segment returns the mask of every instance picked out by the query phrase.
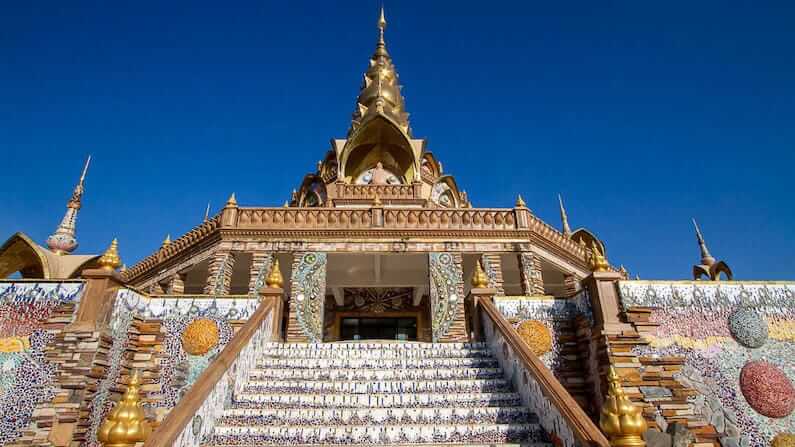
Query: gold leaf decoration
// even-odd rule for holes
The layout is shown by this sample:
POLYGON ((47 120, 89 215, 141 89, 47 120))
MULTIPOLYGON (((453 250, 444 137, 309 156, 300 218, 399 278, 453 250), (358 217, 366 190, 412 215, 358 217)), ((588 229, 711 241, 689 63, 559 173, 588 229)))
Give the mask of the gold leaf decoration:
POLYGON ((538 357, 552 350, 552 336, 549 330, 545 324, 537 320, 529 320, 523 322, 518 326, 517 331, 520 336, 534 354, 535 353, 538 357))
POLYGON ((183 348, 189 355, 203 355, 207 353, 219 343, 219 331, 216 322, 209 319, 204 318, 195 320, 188 325, 183 332, 181 338, 183 348))

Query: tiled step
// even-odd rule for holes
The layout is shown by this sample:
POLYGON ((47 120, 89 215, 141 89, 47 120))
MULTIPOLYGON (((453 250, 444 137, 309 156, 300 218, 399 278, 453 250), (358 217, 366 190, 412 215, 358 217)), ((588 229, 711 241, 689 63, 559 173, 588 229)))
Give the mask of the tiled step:
POLYGON ((400 359, 354 359, 342 357, 327 359, 297 358, 265 358, 260 361, 257 369, 280 368, 303 369, 325 369, 329 368, 336 369, 342 368, 353 369, 392 369, 396 368, 407 369, 465 368, 498 368, 497 360, 493 358, 462 358, 400 359))
POLYGON ((263 426, 251 427, 216 426, 214 435, 210 440, 213 445, 235 444, 240 445, 242 439, 248 444, 268 445, 325 444, 378 444, 382 445, 444 443, 465 443, 546 442, 546 435, 537 424, 527 424, 506 424, 456 425, 449 424, 427 425, 373 426, 340 427, 336 426, 306 427, 298 427, 292 428, 263 426))
POLYGON ((447 393, 470 392, 506 392, 511 391, 511 387, 505 379, 473 379, 469 380, 402 380, 380 381, 347 381, 343 382, 323 381, 317 381, 249 380, 243 388, 244 393, 259 393, 263 394, 276 393, 340 393, 361 394, 384 393, 447 393))
POLYGON ((428 359, 433 358, 474 358, 493 357, 488 349, 482 349, 434 348, 396 349, 374 349, 370 350, 354 349, 318 349, 311 346, 309 347, 286 348, 281 347, 265 348, 261 354, 265 357, 269 357, 303 359, 307 358, 324 359, 345 357, 351 359, 422 358, 428 359))
POLYGON ((514 392, 450 393, 377 394, 361 395, 342 393, 306 394, 291 393, 277 394, 243 393, 234 395, 233 407, 240 408, 392 408, 400 407, 421 408, 456 407, 460 408, 483 407, 517 406, 521 405, 520 396, 514 392))
POLYGON ((537 417, 524 407, 484 407, 482 408, 434 408, 430 409, 408 408, 382 409, 347 409, 343 410, 323 409, 306 410, 302 409, 285 410, 281 409, 226 409, 216 424, 228 426, 275 426, 342 426, 412 424, 416 425, 433 424, 496 424, 537 423, 537 417))
POLYGON ((298 370, 291 368, 274 368, 254 370, 248 377, 252 380, 332 380, 339 381, 362 380, 449 380, 502 378, 503 374, 501 368, 473 368, 463 367, 461 368, 431 369, 426 370, 420 369, 356 369, 340 368, 304 369, 298 370))
POLYGON ((264 344, 265 349, 309 349, 327 351, 352 351, 395 350, 460 349, 475 349, 477 350, 488 349, 487 344, 482 342, 470 343, 437 343, 415 342, 397 342, 387 341, 385 342, 345 342, 323 343, 292 343, 268 342, 264 344))

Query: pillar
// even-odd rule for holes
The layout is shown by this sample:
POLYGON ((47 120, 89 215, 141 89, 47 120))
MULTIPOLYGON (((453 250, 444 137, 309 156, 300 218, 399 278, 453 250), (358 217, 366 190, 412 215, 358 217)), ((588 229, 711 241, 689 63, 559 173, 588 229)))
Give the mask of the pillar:
POLYGON ((569 298, 575 296, 577 292, 577 279, 575 275, 570 273, 566 273, 568 274, 564 274, 564 279, 565 297, 569 298))
POLYGON ((519 258, 520 272, 525 295, 534 296, 539 296, 545 294, 540 257, 534 253, 530 252, 521 252, 519 258))
POLYGON ((248 293, 256 293, 261 288, 265 286, 265 280, 270 270, 274 254, 266 251, 252 253, 252 260, 250 269, 248 293))
POLYGON ((501 253, 485 253, 482 257, 485 271, 489 279, 489 287, 493 288, 497 290, 496 295, 503 296, 505 295, 502 270, 501 253))
POLYGON ((208 267, 208 273, 207 282, 204 290, 204 294, 211 295, 228 295, 230 290, 231 284, 232 271, 235 260, 234 253, 229 251, 218 251, 212 255, 208 267))
POLYGON ((185 274, 180 273, 176 273, 166 279, 165 293, 170 295, 175 294, 184 294, 185 283, 185 274))

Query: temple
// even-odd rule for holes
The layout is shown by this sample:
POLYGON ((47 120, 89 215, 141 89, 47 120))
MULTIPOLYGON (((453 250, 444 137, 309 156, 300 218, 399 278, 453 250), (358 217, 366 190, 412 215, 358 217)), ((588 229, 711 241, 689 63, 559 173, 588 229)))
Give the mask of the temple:
POLYGON ((114 240, 104 254, 77 254, 77 219, 87 184, 88 158, 59 225, 43 247, 19 231, 0 247, 0 425, 0 446, 58 446, 397 445, 677 446, 759 447, 792 445, 795 429, 795 282, 735 281, 727 262, 715 260, 694 220, 700 259, 692 268, 692 280, 631 280, 626 269, 609 264, 606 243, 586 227, 573 230, 560 196, 560 229, 539 219, 517 193, 513 208, 476 207, 422 139, 414 138, 396 67, 386 45, 384 9, 377 20, 377 35, 345 138, 333 138, 313 172, 303 176, 283 205, 260 206, 232 193, 222 209, 177 238, 166 237, 159 249, 126 269, 120 261, 124 243, 114 240))

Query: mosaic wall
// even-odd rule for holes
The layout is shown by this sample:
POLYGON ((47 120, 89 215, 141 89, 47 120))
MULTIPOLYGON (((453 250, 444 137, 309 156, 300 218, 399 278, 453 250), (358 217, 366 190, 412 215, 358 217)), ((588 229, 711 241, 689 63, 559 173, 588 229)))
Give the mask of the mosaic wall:
POLYGON ((54 397, 52 384, 55 376, 55 368, 44 357, 44 348, 64 326, 72 321, 75 309, 84 290, 84 282, 44 283, 18 282, 2 282, 0 286, 0 446, 17 438, 29 424, 36 405, 47 402, 54 397))
MULTIPOLYGON (((795 284, 773 283, 724 283, 620 281, 619 288, 622 304, 627 311, 639 308, 654 308, 648 322, 651 329, 643 334, 649 345, 634 348, 634 354, 651 358, 684 358, 684 364, 675 378, 684 385, 696 390, 701 394, 688 398, 689 407, 681 410, 684 417, 691 410, 713 424, 724 447, 746 446, 767 447, 778 434, 795 433, 795 303, 795 284)), ((644 395, 670 396, 671 391, 664 388, 643 390, 644 395)))
POLYGON ((430 289, 432 324, 432 339, 435 343, 447 334, 456 316, 457 308, 463 304, 463 275, 461 267, 455 260, 451 253, 429 253, 430 289))
POLYGON ((151 298, 130 289, 121 289, 118 293, 110 324, 113 342, 110 352, 111 365, 92 402, 89 420, 91 435, 89 445, 96 446, 95 432, 111 407, 109 396, 119 379, 125 354, 130 348, 129 338, 132 333, 141 332, 132 326, 144 320, 159 322, 159 334, 152 334, 151 338, 162 336, 162 351, 158 360, 159 372, 158 380, 159 392, 155 401, 145 405, 148 412, 160 420, 189 389, 201 373, 230 340, 233 334, 232 322, 248 319, 258 306, 258 298, 216 299, 204 296, 182 296, 178 299, 168 298, 151 298))
POLYGON ((303 254, 294 267, 292 278, 292 289, 291 306, 295 306, 295 314, 299 326, 310 342, 320 343, 323 339, 325 287, 327 254, 319 252, 311 252, 303 254))

